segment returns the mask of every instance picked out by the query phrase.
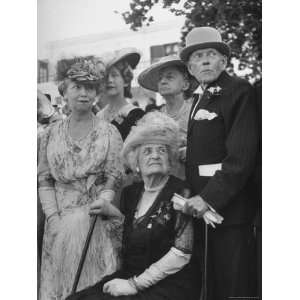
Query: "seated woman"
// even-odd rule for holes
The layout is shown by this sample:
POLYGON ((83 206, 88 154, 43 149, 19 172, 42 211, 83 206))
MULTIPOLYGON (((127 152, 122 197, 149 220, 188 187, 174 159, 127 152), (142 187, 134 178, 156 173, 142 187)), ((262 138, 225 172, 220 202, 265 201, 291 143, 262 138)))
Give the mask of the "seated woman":
POLYGON ((81 289, 96 283, 99 279, 115 271, 119 265, 119 254, 121 246, 122 220, 119 216, 119 211, 110 203, 113 199, 117 187, 120 183, 124 171, 120 153, 122 149, 123 142, 119 133, 114 126, 97 118, 91 110, 99 86, 104 83, 105 74, 101 60, 96 62, 83 60, 63 68, 58 75, 61 80, 60 91, 68 102, 72 112, 68 118, 49 125, 42 136, 40 145, 38 170, 39 196, 46 219, 42 253, 42 258, 40 292, 40 300, 59 299, 64 299, 70 292, 87 232, 89 228, 89 208, 95 201, 103 203, 110 207, 112 218, 98 218, 94 231, 79 285, 81 289))
POLYGON ((140 108, 131 104, 129 98, 132 98, 131 89, 131 82, 133 78, 133 70, 139 62, 140 58, 140 53, 134 48, 123 48, 123 49, 109 53, 106 58, 106 63, 108 70, 108 74, 105 91, 103 96, 104 100, 107 104, 96 116, 100 117, 116 126, 124 140, 125 140, 130 131, 132 126, 136 125, 136 122, 144 115, 144 111, 140 108))
POLYGON ((175 193, 184 195, 188 192, 186 184, 178 178, 169 175, 172 164, 177 158, 179 144, 180 140, 179 129, 175 121, 161 112, 150 112, 144 116, 132 130, 126 140, 122 152, 125 161, 133 171, 139 173, 143 181, 124 188, 121 199, 121 211, 125 216, 123 238, 122 266, 120 270, 105 278, 94 286, 70 296, 67 300, 108 300, 112 299, 133 300, 190 300, 195 299, 195 280, 190 262, 193 245, 193 226, 191 218, 174 209, 171 199, 175 193))

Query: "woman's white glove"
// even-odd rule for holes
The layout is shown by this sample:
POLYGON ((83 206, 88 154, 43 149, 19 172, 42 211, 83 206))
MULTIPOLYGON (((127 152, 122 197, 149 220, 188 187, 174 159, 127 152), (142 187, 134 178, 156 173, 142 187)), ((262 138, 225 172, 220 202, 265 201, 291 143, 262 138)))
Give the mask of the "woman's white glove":
POLYGON ((52 187, 39 187, 38 191, 39 197, 42 207, 44 213, 45 213, 47 221, 51 216, 56 215, 59 213, 57 204, 56 199, 55 189, 52 187))
POLYGON ((188 264, 191 258, 191 254, 186 254, 174 247, 172 247, 167 254, 164 255, 161 259, 154 263, 141 274, 137 277, 133 277, 133 281, 136 286, 138 290, 143 290, 155 284, 168 276, 176 273, 182 269, 186 264, 188 264))
POLYGON ((50 229, 51 233, 53 233, 55 235, 57 234, 59 230, 60 218, 58 214, 56 214, 52 215, 52 216, 48 218, 48 225, 50 229))
POLYGON ((128 280, 116 278, 117 279, 114 279, 105 283, 103 287, 103 292, 111 295, 116 297, 117 296, 122 296, 133 295, 137 294, 138 291, 137 290, 134 286, 130 284, 128 280))

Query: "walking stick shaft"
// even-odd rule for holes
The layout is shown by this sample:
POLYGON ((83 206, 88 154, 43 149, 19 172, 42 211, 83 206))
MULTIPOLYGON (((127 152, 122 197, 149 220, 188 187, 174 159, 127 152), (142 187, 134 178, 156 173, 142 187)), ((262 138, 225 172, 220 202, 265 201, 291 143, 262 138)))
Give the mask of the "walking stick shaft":
POLYGON ((204 240, 204 247, 203 260, 203 264, 202 285, 202 289, 200 297, 200 300, 207 300, 207 265, 208 247, 208 226, 205 222, 204 240))
POLYGON ((208 247, 208 226, 209 225, 205 224, 205 234, 204 257, 204 272, 203 277, 204 275, 203 296, 203 300, 207 300, 207 265, 208 247))
POLYGON ((82 270, 83 266, 85 260, 89 245, 92 235, 97 219, 97 215, 95 215, 91 217, 91 222, 88 234, 83 248, 82 253, 78 267, 75 277, 73 285, 71 292, 71 295, 75 293, 77 288, 82 270))

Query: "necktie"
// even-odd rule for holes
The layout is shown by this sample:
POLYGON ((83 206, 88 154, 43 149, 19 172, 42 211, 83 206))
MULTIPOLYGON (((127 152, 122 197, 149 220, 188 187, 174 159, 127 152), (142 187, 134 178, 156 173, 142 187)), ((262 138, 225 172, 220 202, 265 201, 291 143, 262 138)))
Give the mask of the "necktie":
POLYGON ((191 119, 193 119, 195 115, 196 111, 197 108, 201 100, 203 93, 199 93, 194 95, 198 97, 198 99, 194 107, 191 115, 191 119))

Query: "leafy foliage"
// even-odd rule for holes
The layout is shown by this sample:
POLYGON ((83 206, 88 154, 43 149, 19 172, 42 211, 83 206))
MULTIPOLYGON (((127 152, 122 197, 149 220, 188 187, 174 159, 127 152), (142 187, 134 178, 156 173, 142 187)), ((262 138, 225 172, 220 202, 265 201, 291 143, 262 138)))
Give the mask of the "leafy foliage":
MULTIPOLYGON (((130 24, 130 28, 135 31, 144 25, 148 26, 155 20, 151 14, 151 10, 153 6, 161 3, 164 8, 168 9, 176 15, 186 15, 185 23, 181 30, 181 39, 182 46, 184 46, 185 35, 195 26, 211 26, 219 29, 222 34, 223 40, 228 43, 232 51, 232 58, 235 58, 237 62, 237 67, 239 71, 250 71, 244 76, 253 81, 258 81, 261 77, 261 67, 262 53, 261 44, 262 4, 262 0, 185 0, 181 9, 179 9, 175 6, 183 1, 178 0, 132 0, 130 4, 130 11, 123 12, 122 16, 127 24, 130 24)), ((230 72, 233 72, 233 59, 228 68, 230 72)))

